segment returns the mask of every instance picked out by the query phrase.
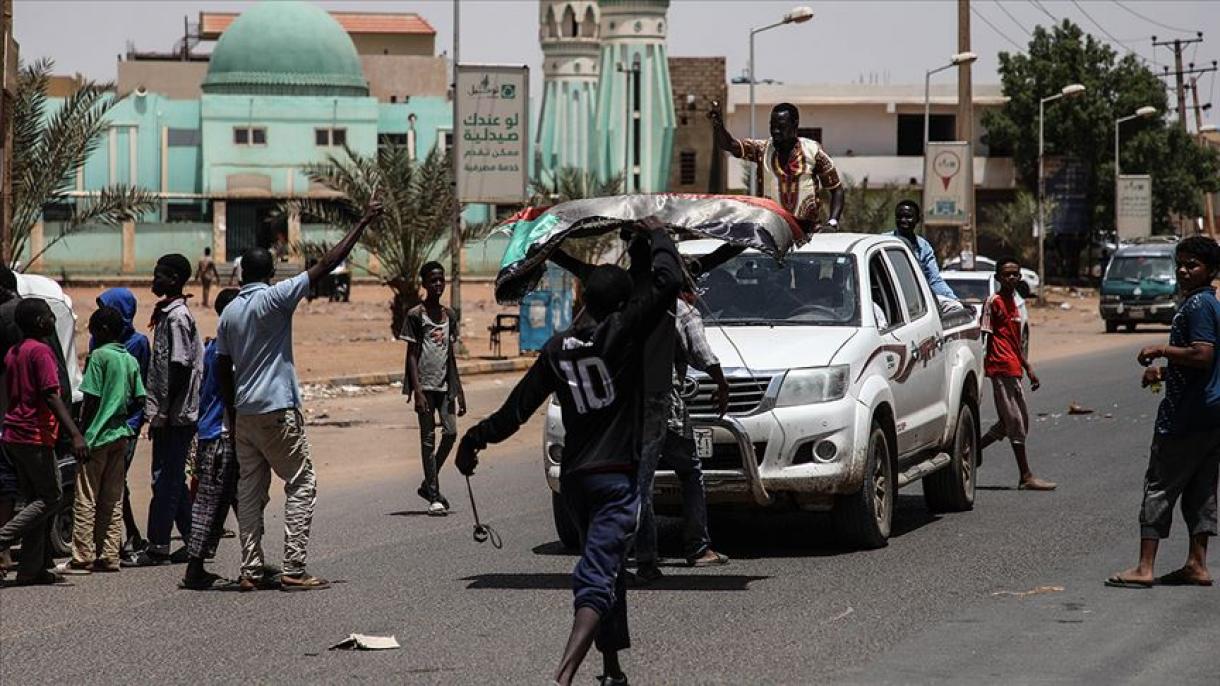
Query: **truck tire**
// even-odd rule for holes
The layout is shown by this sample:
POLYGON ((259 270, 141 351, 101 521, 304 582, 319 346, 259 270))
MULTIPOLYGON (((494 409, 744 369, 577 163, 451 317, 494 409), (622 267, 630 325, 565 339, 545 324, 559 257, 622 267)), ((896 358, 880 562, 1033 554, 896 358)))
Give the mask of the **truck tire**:
POLYGON ((859 549, 871 549, 884 547, 890 535, 896 495, 896 488, 893 449, 882 426, 874 421, 870 433, 866 456, 865 479, 858 492, 838 497, 832 511, 832 518, 836 532, 844 543, 859 549))
POLYGON ((975 496, 978 436, 973 403, 966 398, 959 411, 955 433, 949 448, 951 459, 949 465, 923 478, 923 490, 927 507, 934 512, 952 512, 967 511, 973 508, 975 496))
POLYGON ((580 533, 559 493, 552 492, 552 505, 554 524, 559 539, 564 548, 570 550, 577 550, 580 546, 580 533))

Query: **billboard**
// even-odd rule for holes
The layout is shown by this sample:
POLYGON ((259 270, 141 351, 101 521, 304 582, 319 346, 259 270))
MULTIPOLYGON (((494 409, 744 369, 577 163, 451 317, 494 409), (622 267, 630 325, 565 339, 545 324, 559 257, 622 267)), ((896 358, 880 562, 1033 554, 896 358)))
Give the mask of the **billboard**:
POLYGON ((1151 235, 1152 223, 1152 206, 1151 177, 1147 175, 1119 175, 1116 184, 1116 231, 1120 241, 1128 241, 1132 239, 1151 235))
POLYGON ((463 64, 458 66, 454 112, 454 153, 456 157, 457 198, 461 202, 504 204, 521 204, 527 199, 529 97, 528 66, 463 64))
POLYGON ((960 226, 968 224, 969 194, 973 189, 973 163, 969 142, 930 142, 926 144, 925 158, 923 201, 924 215, 923 220, 926 225, 945 225, 960 226))

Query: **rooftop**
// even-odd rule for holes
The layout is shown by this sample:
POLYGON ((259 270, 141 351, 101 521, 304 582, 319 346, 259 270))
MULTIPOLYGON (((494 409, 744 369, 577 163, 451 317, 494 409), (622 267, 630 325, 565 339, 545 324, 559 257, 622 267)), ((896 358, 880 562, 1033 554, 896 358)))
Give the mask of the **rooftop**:
MULTIPOLYGON (((436 31, 425 19, 415 13, 342 12, 338 11, 329 13, 348 34, 412 34, 435 35, 436 31)), ((200 12, 199 35, 204 40, 217 40, 240 14, 235 12, 200 12)))
MULTIPOLYGON (((783 102, 790 102, 796 105, 863 105, 867 104, 884 105, 922 105, 924 101, 924 84, 755 84, 755 99, 758 104, 774 105, 783 102)), ((973 89, 973 100, 976 105, 1002 105, 1008 100, 999 84, 976 84, 973 89)), ((957 104, 957 88, 955 84, 935 84, 930 87, 930 100, 932 104, 957 104)), ((730 107, 749 104, 749 84, 730 84, 729 92, 730 107)))

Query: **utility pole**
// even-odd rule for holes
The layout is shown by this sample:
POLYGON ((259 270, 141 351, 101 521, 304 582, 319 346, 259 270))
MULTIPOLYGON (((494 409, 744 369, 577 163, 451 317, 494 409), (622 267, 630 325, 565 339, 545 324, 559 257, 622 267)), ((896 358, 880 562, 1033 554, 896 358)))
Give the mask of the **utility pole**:
MULTIPOLYGON (((966 223, 961 229, 958 238, 958 253, 965 251, 976 254, 975 192, 973 175, 974 143, 972 80, 972 60, 963 60, 958 66, 958 106, 956 128, 957 140, 968 142, 965 179, 969 182, 966 193, 967 205, 965 209, 966 223)), ((971 53, 971 21, 970 0, 958 0, 957 7, 958 34, 957 41, 957 54, 971 53)))
POLYGON ((1203 34, 1200 30, 1193 39, 1175 39, 1171 41, 1157 41, 1156 36, 1152 36, 1153 47, 1170 47, 1174 51, 1175 61, 1175 71, 1170 73, 1167 65, 1162 76, 1174 75, 1176 80, 1176 92, 1178 103, 1178 114, 1179 124, 1183 129, 1187 129, 1187 121, 1185 112, 1186 106, 1186 95, 1184 77, 1195 72, 1183 70, 1183 51, 1186 45, 1203 42, 1203 34))
POLYGON ((13 263, 10 254, 12 217, 13 213, 11 164, 13 153, 12 109, 17 87, 17 45, 12 36, 12 0, 2 0, 0 7, 0 265, 9 266, 13 263))
POLYGON ((463 244, 461 226, 462 204, 458 196, 459 188, 457 184, 459 163, 456 153, 457 136, 459 128, 458 89, 460 21, 460 0, 453 0, 452 92, 453 98, 452 104, 453 120, 451 132, 453 143, 449 150, 452 160, 452 185, 454 193, 455 205, 450 241, 451 254, 450 285, 451 308, 454 312, 460 327, 461 321, 461 268, 463 244))
MULTIPOLYGON (((1199 144, 1206 148, 1208 144, 1203 133, 1202 109, 1199 104, 1198 93, 1198 78, 1197 74, 1191 80, 1190 90, 1191 89, 1196 128, 1199 144)), ((1203 192, 1205 224, 1208 235, 1214 239, 1216 235, 1215 215, 1212 195, 1205 190, 1203 192)))

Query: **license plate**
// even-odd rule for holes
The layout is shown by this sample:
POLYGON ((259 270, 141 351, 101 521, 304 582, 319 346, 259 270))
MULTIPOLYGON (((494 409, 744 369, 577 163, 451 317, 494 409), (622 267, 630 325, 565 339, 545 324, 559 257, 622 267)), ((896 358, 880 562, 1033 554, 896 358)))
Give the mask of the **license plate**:
POLYGON ((1128 311, 1128 317, 1134 320, 1137 319, 1141 319, 1145 318, 1145 309, 1132 307, 1128 311))
POLYGON ((709 429, 694 429, 694 435, 697 457, 701 459, 710 459, 713 455, 713 450, 712 431, 709 429))

